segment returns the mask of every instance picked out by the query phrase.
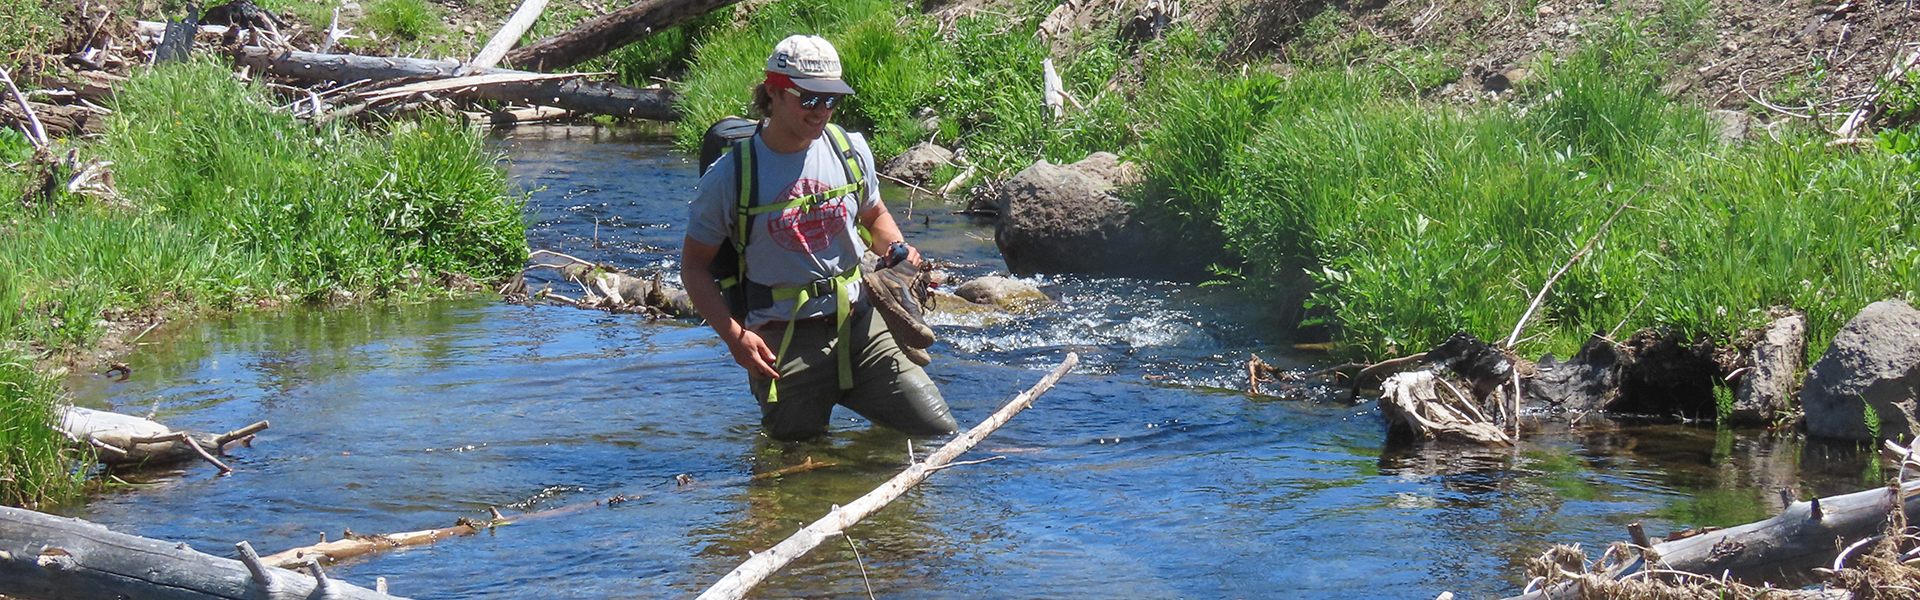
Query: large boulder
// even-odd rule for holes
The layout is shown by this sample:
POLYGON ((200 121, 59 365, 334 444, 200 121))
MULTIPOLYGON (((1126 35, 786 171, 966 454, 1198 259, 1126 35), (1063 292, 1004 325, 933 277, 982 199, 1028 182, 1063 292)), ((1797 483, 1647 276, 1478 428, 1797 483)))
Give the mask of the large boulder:
POLYGON ((1890 300, 1869 305, 1843 327, 1834 338, 1824 356, 1811 368, 1801 395, 1808 435, 1815 437, 1850 440, 1896 437, 1911 432, 1916 395, 1920 395, 1920 313, 1902 301, 1890 300), (1867 410, 1870 405, 1877 422, 1877 431, 1870 427, 1867 410))
POLYGON ((1145 229, 1130 219, 1130 206, 1115 194, 1116 189, 1139 182, 1136 169, 1103 151, 1066 167, 1041 160, 1007 181, 999 193, 1001 217, 996 228, 996 242, 1009 268, 1014 274, 1089 272, 1123 273, 1138 272, 1144 261, 1157 257, 1164 259, 1165 248, 1156 248, 1145 229))
POLYGON ((923 142, 887 161, 879 171, 889 177, 916 185, 925 185, 938 167, 951 163, 955 157, 954 152, 928 142, 923 142))
POLYGON ((1764 423, 1790 412, 1795 377, 1804 365, 1806 324, 1803 315, 1791 315, 1775 319, 1744 354, 1742 371, 1734 384, 1732 419, 1747 423, 1764 423))

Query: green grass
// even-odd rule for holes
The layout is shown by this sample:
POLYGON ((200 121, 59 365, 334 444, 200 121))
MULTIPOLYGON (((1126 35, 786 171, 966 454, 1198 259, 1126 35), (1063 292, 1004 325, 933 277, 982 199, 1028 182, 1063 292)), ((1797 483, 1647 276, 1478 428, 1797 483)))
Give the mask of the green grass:
POLYGON ((445 31, 444 16, 440 8, 423 0, 374 0, 365 6, 365 12, 360 22, 381 35, 408 41, 414 41, 445 31))
POLYGON ((1915 173, 1908 160, 1883 152, 1857 154, 1828 150, 1819 132, 1793 132, 1784 143, 1718 144, 1698 110, 1676 105, 1657 93, 1655 50, 1627 21, 1615 33, 1546 70, 1518 105, 1458 110, 1387 98, 1377 74, 1315 71, 1283 79, 1263 74, 1173 77, 1171 97, 1137 155, 1146 159, 1151 181, 1143 206, 1220 229, 1247 266, 1243 274, 1254 285, 1285 283, 1303 269, 1314 277, 1313 309, 1356 354, 1375 357, 1424 349, 1457 331, 1504 338, 1544 280, 1586 242, 1621 202, 1632 204, 1592 253, 1559 282, 1527 334, 1543 334, 1522 351, 1571 351, 1591 333, 1663 325, 1693 336, 1720 336, 1757 323, 1761 309, 1781 304, 1808 311, 1815 357, 1843 321, 1868 302, 1911 292, 1920 242, 1912 232, 1915 173))
MULTIPOLYGON (((521 198, 507 193, 508 181, 473 129, 451 117, 389 123, 372 132, 339 125, 317 129, 271 109, 277 102, 258 88, 234 82, 225 66, 197 62, 160 67, 140 74, 119 89, 105 141, 83 150, 113 161, 124 206, 72 195, 28 208, 13 202, 0 209, 0 340, 45 354, 87 348, 99 338, 98 322, 112 312, 162 306, 177 313, 245 307, 260 301, 323 300, 342 290, 359 297, 408 298, 442 293, 422 286, 442 271, 463 272, 484 281, 516 272, 526 254, 521 198)), ((39 387, 33 397, 52 403, 51 388, 39 387)), ((16 482, 22 495, 39 488, 16 482)), ((14 147, 0 137, 0 150, 14 147)))
MULTIPOLYGON (((67 441, 48 424, 52 422, 60 393, 58 385, 52 378, 34 371, 28 361, 12 351, 0 350, 0 505, 36 507, 66 500, 81 487, 83 475, 73 459, 63 454, 67 441)), ((9 281, 0 278, 0 299, 9 296, 9 281)))
MULTIPOLYGON (((1145 167, 1147 184, 1127 193, 1140 215, 1201 247, 1225 246, 1237 283, 1306 298, 1308 323, 1323 323, 1351 354, 1376 357, 1422 350, 1458 331, 1504 339, 1545 280, 1600 230, 1617 207, 1630 204, 1587 256, 1559 281, 1523 334, 1522 354, 1569 353, 1593 334, 1658 326, 1694 338, 1718 338, 1760 323, 1766 308, 1785 305, 1808 312, 1813 357, 1858 308, 1883 298, 1912 296, 1920 269, 1920 235, 1914 233, 1917 142, 1894 134, 1879 151, 1828 150, 1822 132, 1788 129, 1781 139, 1720 144, 1702 111, 1659 93, 1670 57, 1687 49, 1712 7, 1696 0, 1676 0, 1649 17, 1620 13, 1612 23, 1588 27, 1584 45, 1564 56, 1539 56, 1508 102, 1466 108, 1431 105, 1412 95, 1458 78, 1449 49, 1401 49, 1348 31, 1346 15, 1331 9, 1304 24, 1288 71, 1224 62, 1220 36, 1179 25, 1132 56, 1119 43, 1095 41, 1056 61, 1067 88, 1087 105, 1056 121, 1041 105, 1038 81, 1047 49, 1033 32, 1050 5, 1024 3, 997 14, 974 14, 937 27, 893 2, 790 0, 760 7, 742 24, 717 26, 700 41, 682 91, 682 110, 695 125, 744 111, 772 44, 789 33, 820 33, 837 45, 859 96, 835 118, 869 135, 880 158, 927 138, 962 149, 991 176, 1006 177, 1039 159, 1069 163, 1098 150, 1117 152, 1145 167), (937 131, 925 131, 915 122, 923 107, 941 116, 937 131)), ((680 142, 690 149, 702 128, 682 127, 680 142)))
POLYGON ((52 2, 45 0, 10 0, 0 4, 0 67, 12 71, 31 56, 48 51, 61 34, 61 22, 52 2))

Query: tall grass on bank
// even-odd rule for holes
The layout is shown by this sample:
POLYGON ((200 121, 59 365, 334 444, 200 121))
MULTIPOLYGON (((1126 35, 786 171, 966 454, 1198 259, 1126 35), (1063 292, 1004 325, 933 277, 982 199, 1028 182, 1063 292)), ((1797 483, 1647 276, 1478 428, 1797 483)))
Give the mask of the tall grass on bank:
MULTIPOLYGON (((119 89, 105 140, 90 150, 113 162, 123 202, 110 204, 77 195, 29 205, 6 203, 0 214, 0 340, 9 351, 55 352, 88 347, 100 336, 99 321, 121 312, 160 308, 183 313, 340 296, 385 297, 436 293, 424 286, 443 272, 462 272, 484 281, 516 272, 526 256, 521 197, 508 193, 508 179, 472 129, 450 117, 388 123, 373 132, 346 126, 312 127, 272 108, 275 102, 256 87, 235 82, 224 65, 194 63, 162 66, 138 75, 119 89)), ((0 498, 58 497, 49 481, 0 481, 0 498)), ((33 402, 0 403, 0 423, 36 423, 46 429, 41 407, 33 402)), ((55 389, 27 378, 10 384, 41 404, 55 403, 55 389)), ((7 455, 0 472, 29 470, 34 449, 7 455)))
MULTIPOLYGON (((978 14, 958 18, 949 30, 905 3, 887 0, 788 0, 758 7, 743 23, 711 31, 700 45, 687 79, 681 87, 681 110, 689 124, 705 125, 727 115, 747 115, 753 87, 762 80, 766 57, 781 38, 796 34, 822 35, 837 47, 847 82, 858 91, 835 115, 836 122, 866 134, 877 156, 883 159, 927 139, 968 149, 971 159, 993 173, 1022 168, 1037 158, 1071 162, 1094 150, 1116 150, 1132 142, 1130 114, 1124 101, 1098 103, 1064 121, 1054 121, 1043 106, 1039 84, 1047 47, 1033 34, 1051 4, 1033 2, 1006 8, 1011 14, 978 14), (937 116, 938 126, 930 131, 924 124, 927 116, 937 116)), ((1120 62, 1110 44, 1055 62, 1070 90, 1084 101, 1094 99, 1120 62)), ((695 148, 705 127, 681 127, 678 138, 683 149, 695 148)))
POLYGON ((82 475, 73 460, 62 454, 67 442, 50 424, 56 417, 55 409, 59 396, 58 385, 48 376, 34 372, 28 361, 11 351, 0 350, 0 505, 33 507, 61 501, 69 497, 80 487, 82 475))
POLYGON ((1313 277, 1312 308, 1359 354, 1376 356, 1422 349, 1457 331, 1504 338, 1546 277, 1578 250, 1622 202, 1632 206, 1550 296, 1522 351, 1570 352, 1591 334, 1648 326, 1669 328, 1697 338, 1722 336, 1759 323, 1763 309, 1783 305, 1808 312, 1815 355, 1843 322, 1868 302, 1913 293, 1920 240, 1913 231, 1916 173, 1909 161, 1887 153, 1830 151, 1817 131, 1727 145, 1714 138, 1703 114, 1659 97, 1650 53, 1629 21, 1615 33, 1554 64, 1518 105, 1456 110, 1382 99, 1365 79, 1316 72, 1282 79, 1262 74, 1171 81, 1174 92, 1143 149, 1157 199, 1176 214, 1217 224, 1257 285, 1288 281, 1303 268, 1313 277))

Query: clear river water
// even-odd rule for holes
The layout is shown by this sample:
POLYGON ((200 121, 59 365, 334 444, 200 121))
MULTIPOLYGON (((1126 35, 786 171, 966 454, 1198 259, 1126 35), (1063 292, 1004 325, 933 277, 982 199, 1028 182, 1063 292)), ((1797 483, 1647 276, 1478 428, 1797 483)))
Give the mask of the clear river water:
MULTIPOLYGON (((946 470, 773 577, 752 594, 760 598, 1432 598, 1446 590, 1468 599, 1518 594, 1526 560, 1558 542, 1600 548, 1640 521, 1655 535, 1690 525, 1731 525, 1776 512, 1781 489, 1806 497, 1854 491, 1879 483, 1871 455, 1758 431, 1721 431, 1689 425, 1599 425, 1534 433, 1515 451, 1462 453, 1388 447, 1373 403, 1322 392, 1275 396, 1246 393, 1243 364, 1251 353, 1280 366, 1306 369, 1329 359, 1294 350, 1259 298, 1221 287, 1125 279, 1047 277, 1034 280, 1062 302, 1041 313, 992 322, 935 319, 941 337, 930 369, 964 428, 978 422, 1074 351, 1084 364, 965 458, 1006 458, 946 470)), ((223 432, 262 419, 273 425, 228 460, 238 472, 224 477, 204 463, 139 473, 64 513, 227 557, 242 539, 265 554, 355 533, 389 533, 446 527, 497 508, 507 516, 623 495, 632 500, 348 561, 329 573, 363 586, 384 575, 395 594, 422 599, 691 598, 754 552, 885 481, 907 464, 909 439, 841 413, 829 438, 792 445, 761 437, 744 377, 710 329, 688 323, 482 299, 334 310, 298 309, 175 325, 144 338, 127 381, 81 377, 69 382, 78 405, 148 415, 177 427, 223 432), (837 466, 748 483, 745 478, 810 459, 837 466)), ((647 130, 523 126, 496 141, 530 198, 530 244, 640 271, 673 266, 696 165, 647 130)), ((966 277, 1003 271, 988 224, 951 214, 952 207, 893 188, 888 201, 916 244, 966 277)), ((945 440, 913 439, 920 455, 945 440)))

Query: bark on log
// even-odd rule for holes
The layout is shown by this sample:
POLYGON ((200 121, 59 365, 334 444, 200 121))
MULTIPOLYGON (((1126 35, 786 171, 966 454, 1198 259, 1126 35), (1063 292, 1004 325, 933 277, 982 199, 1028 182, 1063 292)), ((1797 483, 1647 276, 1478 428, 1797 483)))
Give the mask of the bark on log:
MULTIPOLYGON (((103 115, 85 107, 47 104, 30 102, 33 111, 48 138, 74 137, 104 132, 106 121, 103 115)), ((13 127, 29 122, 26 115, 17 102, 0 103, 0 120, 4 120, 6 127, 13 127)))
POLYGON ((719 8, 735 4, 741 0, 642 0, 612 13, 588 21, 573 29, 513 50, 506 55, 505 62, 512 66, 535 71, 549 71, 567 68, 597 57, 719 8))
MULTIPOLYGON (((465 73, 459 63, 412 58, 320 54, 294 51, 279 51, 248 45, 235 53, 235 61, 256 71, 308 82, 330 81, 339 84, 363 80, 383 80, 405 78, 437 79, 468 75, 514 74, 529 75, 525 72, 502 69, 481 69, 465 73)), ((681 117, 673 107, 674 95, 664 89, 637 88, 609 83, 571 79, 499 84, 478 87, 469 92, 475 97, 505 102, 512 102, 623 117, 676 122, 681 117)))
POLYGON ((98 524, 10 507, 0 507, 0 596, 70 600, 114 600, 133 598, 160 600, 304 600, 315 596, 340 600, 376 600, 397 598, 332 579, 322 579, 276 567, 258 567, 264 581, 246 563, 197 552, 186 545, 114 532, 98 524))
MULTIPOLYGON (((1655 563, 1663 568, 1715 575, 1728 572, 1733 578, 1750 582, 1779 579, 1783 574, 1801 574, 1815 566, 1829 565, 1838 553, 1835 539, 1853 541, 1880 534, 1897 499, 1893 488, 1877 488, 1860 492, 1791 504, 1779 515, 1764 521, 1655 544, 1652 549, 1656 556, 1655 563)), ((1907 482, 1898 496, 1910 520, 1920 515, 1920 482, 1907 482)))
POLYGON ((914 464, 885 483, 843 507, 838 507, 767 551, 754 555, 699 596, 697 600, 738 600, 756 585, 781 567, 883 507, 934 472, 952 465, 953 459, 968 451, 1028 406, 1077 364, 1077 354, 1069 353, 1060 365, 1028 390, 1016 396, 980 424, 942 446, 924 460, 914 464))
MULTIPOLYGON (((1887 487, 1791 504, 1780 514, 1764 521, 1653 544, 1650 554, 1652 568, 1700 574, 1716 578, 1723 574, 1749 585, 1759 585, 1766 580, 1797 579, 1812 568, 1830 565, 1845 543, 1881 534, 1895 501, 1894 489, 1887 487)), ((1555 600, 1585 598, 1581 580, 1570 580, 1507 600, 1555 600)), ((1909 520, 1920 514, 1920 481, 1904 483, 1900 493, 1909 520)), ((1645 562, 1638 567, 1621 570, 1617 575, 1621 578, 1646 569, 1645 562)))

